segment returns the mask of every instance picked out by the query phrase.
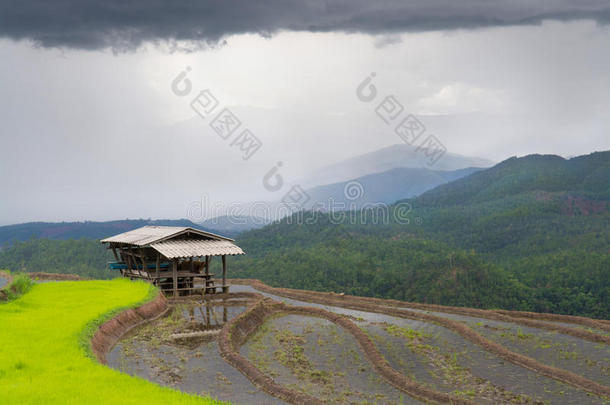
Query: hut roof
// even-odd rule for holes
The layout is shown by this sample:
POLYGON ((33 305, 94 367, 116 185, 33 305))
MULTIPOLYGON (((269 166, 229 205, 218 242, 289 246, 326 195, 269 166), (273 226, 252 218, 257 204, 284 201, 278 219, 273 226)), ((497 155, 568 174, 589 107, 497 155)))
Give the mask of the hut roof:
POLYGON ((123 244, 141 247, 150 247, 156 250, 164 256, 168 258, 178 258, 223 255, 237 255, 244 254, 241 248, 234 244, 232 239, 211 233, 188 227, 150 226, 145 226, 140 228, 120 234, 101 240, 102 243, 110 243, 123 244))
POLYGON ((241 248, 229 241, 213 240, 168 240, 168 241, 152 244, 151 247, 158 251, 164 256, 168 258, 183 258, 203 256, 234 255, 239 255, 244 254, 241 248))

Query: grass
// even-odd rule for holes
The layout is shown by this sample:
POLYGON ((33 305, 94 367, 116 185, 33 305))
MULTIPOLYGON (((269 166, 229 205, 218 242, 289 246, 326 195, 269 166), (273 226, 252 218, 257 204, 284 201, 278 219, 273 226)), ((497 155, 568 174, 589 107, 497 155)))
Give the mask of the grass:
POLYGON ((26 274, 20 273, 13 276, 11 283, 3 288, 2 295, 0 295, 0 302, 12 301, 12 300, 16 299, 30 290, 34 283, 26 274))
POLYGON ((124 374, 97 363, 90 354, 90 338, 99 324, 124 308, 137 306, 154 296, 155 290, 148 284, 121 279, 110 281, 85 281, 50 283, 34 285, 29 292, 11 302, 0 305, 0 404, 153 404, 170 403, 193 404, 220 404, 212 399, 199 397, 156 385, 145 380, 124 374))

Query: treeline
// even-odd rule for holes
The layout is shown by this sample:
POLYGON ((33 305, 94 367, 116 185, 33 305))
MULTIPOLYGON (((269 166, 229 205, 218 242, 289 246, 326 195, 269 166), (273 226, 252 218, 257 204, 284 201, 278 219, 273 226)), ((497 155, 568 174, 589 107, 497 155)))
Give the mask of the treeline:
POLYGON ((18 272, 39 272, 75 274, 85 277, 100 279, 116 278, 116 274, 107 269, 107 262, 113 260, 112 254, 101 245, 99 241, 90 239, 66 240, 57 240, 33 238, 22 242, 15 242, 11 247, 0 250, 0 268, 18 272))
POLYGON ((483 261, 473 251, 453 250, 438 242, 423 240, 406 235, 388 239, 347 233, 314 245, 285 249, 279 248, 262 256, 247 256, 236 258, 231 269, 231 276, 260 278, 270 285, 322 291, 342 292, 353 295, 380 297, 447 305, 507 308, 528 308, 527 300, 530 293, 527 288, 492 265, 483 261))
POLYGON ((462 226, 441 238, 435 230, 416 224, 368 225, 331 224, 326 217, 315 224, 294 225, 286 221, 242 235, 237 242, 249 255, 234 258, 231 271, 232 276, 259 278, 274 286, 341 292, 357 295, 382 297, 438 304, 562 313, 605 318, 610 318, 610 256, 607 250, 608 228, 608 215, 567 220, 565 233, 542 225, 523 228, 513 231, 492 221, 484 226, 462 226))

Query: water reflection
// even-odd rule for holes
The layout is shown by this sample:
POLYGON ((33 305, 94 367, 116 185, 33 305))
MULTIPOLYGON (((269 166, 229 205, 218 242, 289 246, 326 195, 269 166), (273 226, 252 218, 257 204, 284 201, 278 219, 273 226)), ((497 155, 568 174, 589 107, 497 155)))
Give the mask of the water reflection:
POLYGON ((133 332, 118 343, 107 356, 109 366, 131 375, 138 376, 165 386, 200 395, 209 395, 218 399, 235 403, 283 404, 286 403, 258 389, 241 373, 223 360, 219 353, 217 339, 222 326, 245 310, 249 304, 249 300, 233 298, 198 301, 190 300, 177 303, 170 315, 133 332))

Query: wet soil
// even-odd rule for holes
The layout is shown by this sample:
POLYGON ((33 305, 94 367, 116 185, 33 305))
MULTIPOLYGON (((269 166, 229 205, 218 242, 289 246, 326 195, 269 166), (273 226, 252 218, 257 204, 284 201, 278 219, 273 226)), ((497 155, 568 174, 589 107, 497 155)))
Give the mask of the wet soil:
POLYGON ((424 311, 431 314, 444 317, 464 323, 486 338, 501 344, 510 350, 533 358, 544 364, 564 369, 583 376, 604 385, 610 385, 610 346, 543 329, 529 327, 507 322, 484 319, 470 316, 424 311))
MULTIPOLYGON (((426 322, 394 317, 386 315, 318 304, 291 299, 259 291, 247 285, 232 285, 231 291, 258 292, 275 300, 296 306, 312 306, 348 316, 357 321, 361 327, 369 332, 382 354, 388 354, 387 359, 392 367, 408 376, 414 376, 416 380, 440 391, 457 393, 481 403, 518 403, 601 404, 608 403, 600 397, 511 363, 485 350, 445 327, 426 322), (469 374, 480 382, 478 389, 463 389, 449 382, 439 382, 439 378, 432 378, 433 373, 439 373, 433 369, 428 360, 414 354, 409 348, 397 343, 388 347, 382 344, 383 334, 379 334, 375 340, 375 328, 379 329, 379 325, 384 323, 415 330, 421 330, 438 340, 433 346, 441 348, 444 353, 457 353, 455 366, 467 370, 469 374), (490 384, 498 395, 490 398, 490 387, 486 384, 490 384), (419 360, 414 365, 403 360, 410 358, 419 360), (400 353, 394 356, 394 362, 389 354, 389 352, 400 353), (402 359, 403 368, 397 360, 396 356, 402 359), (403 367, 408 363, 410 367, 403 367)), ((438 313, 439 316, 457 320, 461 315, 438 313)), ((466 316, 477 322, 488 322, 490 320, 466 316)))
POLYGON ((377 374, 367 360, 353 336, 340 327, 325 319, 300 315, 279 315, 271 317, 241 348, 241 353, 277 382, 297 391, 314 396, 330 403, 345 404, 353 403, 404 404, 421 403, 393 387, 377 374))
MULTIPOLYGON (((376 347, 394 370, 430 389, 482 404, 608 404, 608 400, 506 360, 476 344, 456 327, 432 317, 403 318, 395 311, 391 315, 336 307, 333 300, 321 301, 332 305, 317 304, 300 300, 308 297, 297 295, 291 299, 258 290, 248 285, 232 285, 233 298, 203 303, 189 300, 175 303, 172 314, 128 334, 107 354, 108 363, 115 368, 184 391, 211 396, 236 403, 276 404, 285 402, 263 391, 219 355, 217 337, 223 325, 244 311, 251 302, 244 298, 253 292, 296 307, 313 307, 344 315, 353 321, 350 327, 305 311, 270 314, 255 333, 234 346, 239 353, 272 381, 291 390, 333 403, 423 403, 401 391, 380 375, 375 362, 366 356, 355 337, 363 332, 370 338, 369 347, 376 347)), ((547 365, 567 370, 604 385, 609 385, 610 346, 549 330, 475 316, 408 308, 404 310, 429 314, 464 325, 493 342, 547 365)), ((583 330, 600 332, 577 324, 583 330)), ((555 322, 573 328, 575 324, 555 322)))
POLYGON ((259 390, 242 374, 223 360, 219 354, 217 340, 220 329, 225 323, 245 310, 248 302, 242 299, 230 299, 208 303, 185 301, 174 305, 171 314, 126 335, 107 355, 108 364, 115 369, 167 386, 187 392, 202 395, 209 395, 218 399, 235 403, 284 404, 285 402, 259 390), (194 335, 185 339, 184 334, 194 335))

